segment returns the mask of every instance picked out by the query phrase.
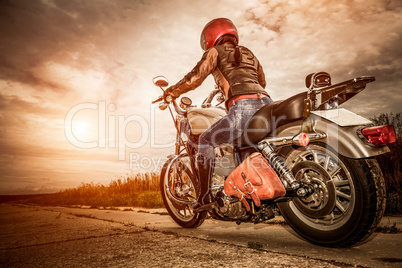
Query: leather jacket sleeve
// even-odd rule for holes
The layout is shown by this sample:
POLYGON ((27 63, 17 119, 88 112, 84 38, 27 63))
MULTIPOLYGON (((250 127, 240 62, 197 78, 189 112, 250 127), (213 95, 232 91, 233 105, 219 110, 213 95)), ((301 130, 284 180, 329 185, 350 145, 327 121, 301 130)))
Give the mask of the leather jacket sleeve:
POLYGON ((262 67, 260 63, 258 65, 257 76, 258 74, 258 81, 261 86, 265 89, 266 87, 266 83, 265 74, 262 67))
POLYGON ((216 49, 212 48, 206 51, 203 55, 201 59, 197 64, 188 74, 184 76, 184 78, 174 85, 165 90, 165 94, 169 94, 176 98, 182 94, 187 92, 193 90, 202 84, 206 77, 213 72, 217 65, 217 61, 218 53, 216 49))

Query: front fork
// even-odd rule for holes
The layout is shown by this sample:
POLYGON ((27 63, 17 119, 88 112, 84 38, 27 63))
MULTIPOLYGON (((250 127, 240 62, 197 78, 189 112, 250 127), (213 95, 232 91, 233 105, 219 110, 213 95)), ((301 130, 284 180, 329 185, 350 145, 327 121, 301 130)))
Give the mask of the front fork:
POLYGON ((297 196, 301 197, 305 197, 312 194, 313 190, 309 187, 305 185, 303 185, 298 181, 294 177, 291 171, 286 167, 284 163, 279 157, 269 143, 264 141, 265 142, 260 142, 258 146, 262 153, 264 157, 279 176, 284 186, 289 186, 295 192, 297 196))

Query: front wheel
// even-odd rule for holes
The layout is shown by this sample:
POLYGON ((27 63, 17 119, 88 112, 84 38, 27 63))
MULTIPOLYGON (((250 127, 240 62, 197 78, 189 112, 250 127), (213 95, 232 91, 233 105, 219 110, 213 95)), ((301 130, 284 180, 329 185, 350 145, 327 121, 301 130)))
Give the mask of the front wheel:
POLYGON ((305 198, 296 198, 286 203, 280 203, 278 206, 283 216, 288 223, 297 233, 310 242, 323 246, 338 247, 349 247, 367 240, 374 231, 381 219, 385 209, 386 193, 383 175, 375 159, 350 159, 337 154, 330 148, 326 148, 324 144, 312 144, 307 147, 292 150, 285 155, 287 167, 293 172, 296 179, 307 185, 313 190, 313 194, 305 198))
POLYGON ((191 167, 185 157, 177 157, 168 160, 163 166, 160 177, 160 186, 163 202, 169 214, 176 223, 185 228, 195 228, 201 225, 206 218, 207 212, 194 213, 192 209, 191 203, 197 200, 198 192, 198 188, 191 167))

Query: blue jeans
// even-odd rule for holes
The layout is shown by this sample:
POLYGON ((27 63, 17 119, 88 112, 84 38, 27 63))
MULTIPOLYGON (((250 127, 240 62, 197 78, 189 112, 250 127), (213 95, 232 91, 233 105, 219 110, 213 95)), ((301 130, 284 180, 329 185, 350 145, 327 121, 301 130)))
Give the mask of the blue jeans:
POLYGON ((239 100, 230 107, 228 114, 216 122, 200 135, 198 154, 204 156, 208 160, 215 159, 214 148, 224 143, 233 144, 236 140, 240 139, 243 132, 249 120, 258 109, 273 101, 268 97, 264 97, 260 99, 247 99, 239 100))

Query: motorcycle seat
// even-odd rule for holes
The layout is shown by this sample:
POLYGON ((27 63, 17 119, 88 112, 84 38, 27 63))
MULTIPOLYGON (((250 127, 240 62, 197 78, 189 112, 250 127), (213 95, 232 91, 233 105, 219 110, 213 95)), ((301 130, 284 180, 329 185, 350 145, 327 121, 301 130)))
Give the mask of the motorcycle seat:
POLYGON ((263 139, 274 130, 279 127, 286 124, 299 120, 303 117, 304 105, 304 101, 307 97, 307 92, 302 92, 287 99, 279 101, 272 102, 262 107, 252 116, 243 133, 241 141, 241 145, 248 145, 257 143, 263 139))

